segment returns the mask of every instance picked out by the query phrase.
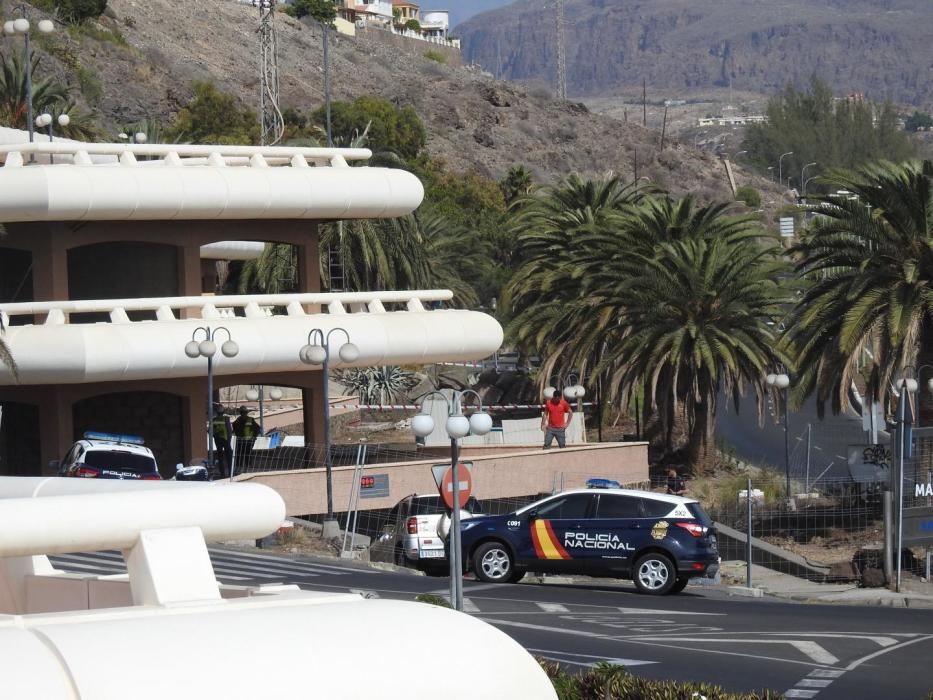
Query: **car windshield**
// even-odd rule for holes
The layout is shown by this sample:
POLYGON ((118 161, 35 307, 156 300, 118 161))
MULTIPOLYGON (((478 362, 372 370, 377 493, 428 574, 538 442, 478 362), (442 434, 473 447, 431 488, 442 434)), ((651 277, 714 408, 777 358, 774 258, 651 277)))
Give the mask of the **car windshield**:
POLYGON ((154 460, 150 457, 125 451, 111 450, 90 450, 84 454, 82 462, 87 466, 99 469, 109 469, 133 472, 138 474, 156 472, 156 467, 154 460))
MULTIPOLYGON (((448 512, 446 506, 442 501, 440 496, 432 496, 434 497, 418 498, 413 499, 409 513, 410 516, 441 514, 448 512)), ((479 503, 474 497, 470 497, 463 509, 472 514, 482 514, 482 509, 479 503)))
POLYGON ((695 518, 697 520, 702 524, 708 527, 712 525, 713 521, 698 502, 687 503, 687 507, 695 518))

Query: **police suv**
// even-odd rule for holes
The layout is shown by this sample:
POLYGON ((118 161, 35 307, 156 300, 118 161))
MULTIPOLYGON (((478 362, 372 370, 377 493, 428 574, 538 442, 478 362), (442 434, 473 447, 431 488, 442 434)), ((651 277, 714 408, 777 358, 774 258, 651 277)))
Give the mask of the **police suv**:
POLYGON ((154 453, 145 446, 143 437, 97 432, 86 432, 81 440, 76 441, 63 459, 57 463, 53 462, 50 466, 57 469, 59 476, 87 478, 147 480, 161 480, 154 453))
POLYGON ((486 582, 517 582, 529 571, 632 579, 639 592, 657 595, 681 592, 692 577, 714 577, 719 567, 719 557, 713 523, 697 501, 688 498, 641 491, 615 488, 616 482, 592 479, 587 489, 570 490, 545 498, 506 515, 475 517, 461 524, 463 560, 479 580, 486 582))

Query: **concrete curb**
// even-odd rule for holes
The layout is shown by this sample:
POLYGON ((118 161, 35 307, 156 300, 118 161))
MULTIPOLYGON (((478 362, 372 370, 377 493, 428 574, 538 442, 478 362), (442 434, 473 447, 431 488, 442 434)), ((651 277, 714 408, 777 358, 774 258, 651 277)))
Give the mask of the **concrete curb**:
POLYGON ((730 596, 746 597, 759 598, 763 597, 765 592, 759 588, 751 588, 744 586, 729 586, 727 590, 730 596))

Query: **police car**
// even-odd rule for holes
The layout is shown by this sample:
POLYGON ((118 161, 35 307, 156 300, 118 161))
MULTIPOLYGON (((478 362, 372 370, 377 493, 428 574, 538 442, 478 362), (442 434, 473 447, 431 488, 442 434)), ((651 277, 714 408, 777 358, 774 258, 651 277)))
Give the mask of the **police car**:
POLYGON ((529 571, 632 579, 639 592, 657 595, 681 592, 692 577, 713 577, 718 570, 719 557, 713 523, 697 501, 689 498, 616 488, 616 482, 594 479, 589 488, 565 491, 538 501, 506 515, 475 517, 461 524, 463 558, 466 566, 483 582, 517 582, 529 571))
POLYGON ((97 432, 86 432, 81 440, 76 441, 60 463, 49 465, 57 468, 59 476, 89 478, 147 480, 161 480, 154 453, 145 446, 143 437, 97 432))

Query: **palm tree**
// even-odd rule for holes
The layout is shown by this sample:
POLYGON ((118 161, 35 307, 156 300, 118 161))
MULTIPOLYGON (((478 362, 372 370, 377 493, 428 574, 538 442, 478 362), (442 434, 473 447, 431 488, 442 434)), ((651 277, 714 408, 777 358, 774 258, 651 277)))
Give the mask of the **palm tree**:
POLYGON ((691 457, 700 459, 710 434, 717 392, 723 387, 738 395, 750 384, 761 395, 761 379, 769 363, 780 357, 769 321, 778 314, 783 297, 773 276, 782 264, 773 240, 766 237, 754 216, 729 214, 728 205, 695 206, 694 200, 631 193, 628 199, 608 209, 576 206, 562 215, 559 202, 551 201, 543 208, 548 215, 528 217, 533 226, 519 235, 526 261, 509 286, 508 297, 516 314, 508 328, 513 337, 529 350, 543 350, 542 380, 556 369, 575 369, 604 379, 609 396, 628 402, 636 391, 646 393, 645 411, 654 410, 669 445, 676 417, 682 413, 689 429, 691 457))
MULTIPOLYGON (((97 137, 100 132, 94 115, 79 108, 71 97, 69 87, 58 82, 51 77, 32 81, 33 110, 36 115, 47 111, 54 117, 67 113, 71 120, 66 127, 57 127, 57 135, 84 140, 90 140, 97 137)), ((0 53, 0 122, 14 128, 27 129, 28 99, 25 64, 21 53, 15 52, 8 57, 0 53)), ((32 63, 32 74, 35 76, 39 61, 37 57, 32 63)))
POLYGON ((787 337, 798 371, 794 395, 799 400, 815 391, 820 412, 828 401, 835 412, 848 405, 848 391, 859 372, 859 362, 868 360, 862 373, 868 399, 882 401, 891 382, 933 348, 933 162, 925 161, 896 164, 884 162, 849 171, 837 171, 826 178, 832 189, 843 188, 850 193, 843 197, 823 196, 809 209, 817 215, 791 253, 798 257, 797 270, 809 284, 790 317, 787 337))
POLYGON ((781 313, 781 303, 786 300, 779 286, 779 274, 784 266, 777 246, 750 239, 694 238, 660 244, 650 256, 639 252, 632 257, 630 271, 641 270, 617 286, 619 315, 611 354, 605 355, 597 369, 609 375, 611 389, 620 388, 623 402, 630 400, 639 389, 644 391, 646 408, 656 410, 668 442, 676 417, 684 417, 688 439, 688 460, 694 465, 703 463, 713 430, 718 396, 721 390, 737 404, 748 388, 755 390, 760 416, 765 392, 764 378, 769 367, 784 358, 775 348, 777 340, 770 321, 781 313))

